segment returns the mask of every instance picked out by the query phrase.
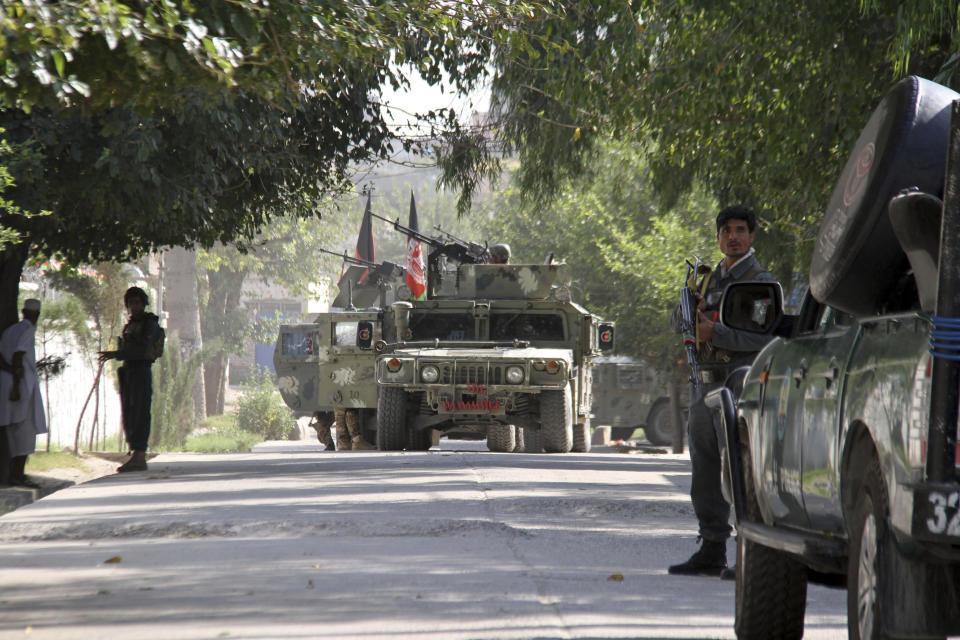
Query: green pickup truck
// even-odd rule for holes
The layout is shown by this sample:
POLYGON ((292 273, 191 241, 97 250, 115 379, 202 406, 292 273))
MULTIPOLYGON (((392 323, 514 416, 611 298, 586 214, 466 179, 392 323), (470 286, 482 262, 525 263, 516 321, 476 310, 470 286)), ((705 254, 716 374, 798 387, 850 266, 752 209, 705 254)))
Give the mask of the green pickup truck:
POLYGON ((738 638, 802 638, 808 581, 846 588, 849 638, 868 640, 883 638, 940 638, 960 634, 960 450, 957 445, 958 382, 960 375, 960 125, 960 95, 931 82, 910 76, 895 86, 872 115, 839 181, 821 227, 810 272, 810 289, 797 316, 784 316, 778 284, 747 283, 730 286, 722 303, 721 320, 733 327, 778 335, 741 374, 740 383, 711 393, 707 403, 721 414, 725 493, 733 504, 737 522, 736 630, 738 638))

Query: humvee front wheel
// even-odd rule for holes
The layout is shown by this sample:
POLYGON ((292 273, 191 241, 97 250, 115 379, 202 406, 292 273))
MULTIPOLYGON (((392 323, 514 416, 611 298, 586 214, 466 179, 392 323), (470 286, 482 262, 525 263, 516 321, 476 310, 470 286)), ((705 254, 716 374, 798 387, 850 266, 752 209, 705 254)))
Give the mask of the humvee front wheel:
POLYGON ((406 421, 407 413, 407 401, 406 394, 402 389, 390 387, 383 387, 379 390, 378 399, 377 424, 377 445, 379 450, 386 451, 396 451, 404 449, 408 443, 408 437, 406 421))
POLYGON ((548 453, 565 453, 570 451, 573 443, 572 395, 568 384, 564 389, 543 391, 540 396, 540 410, 542 442, 544 451, 548 453))
POLYGON ((495 452, 513 452, 516 446, 515 433, 514 425, 495 424, 488 427, 487 434, 487 446, 490 451, 495 452))

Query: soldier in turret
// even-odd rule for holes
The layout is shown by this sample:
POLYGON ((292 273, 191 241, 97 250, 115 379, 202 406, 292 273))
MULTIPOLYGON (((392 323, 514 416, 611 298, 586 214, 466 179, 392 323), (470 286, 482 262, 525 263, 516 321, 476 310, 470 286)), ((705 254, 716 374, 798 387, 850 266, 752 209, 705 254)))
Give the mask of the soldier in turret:
POLYGON ((491 246, 489 250, 490 255, 489 262, 491 264, 508 264, 511 256, 511 250, 508 244, 504 243, 496 243, 491 246))

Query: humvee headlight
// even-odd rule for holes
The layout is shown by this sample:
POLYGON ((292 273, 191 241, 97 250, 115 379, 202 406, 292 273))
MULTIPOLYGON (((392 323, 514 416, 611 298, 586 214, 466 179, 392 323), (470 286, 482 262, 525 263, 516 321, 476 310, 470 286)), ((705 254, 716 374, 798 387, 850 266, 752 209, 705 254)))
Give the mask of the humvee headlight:
POLYGON ((421 371, 421 380, 425 383, 431 384, 437 382, 440 376, 439 369, 433 365, 425 365, 421 371))
POLYGON ((511 366, 506 369, 505 376, 507 382, 511 384, 518 384, 524 381, 524 371, 522 367, 518 366, 511 366))
POLYGON ((396 358, 390 358, 386 363, 386 368, 388 372, 393 373, 397 373, 401 368, 402 364, 400 360, 396 358))

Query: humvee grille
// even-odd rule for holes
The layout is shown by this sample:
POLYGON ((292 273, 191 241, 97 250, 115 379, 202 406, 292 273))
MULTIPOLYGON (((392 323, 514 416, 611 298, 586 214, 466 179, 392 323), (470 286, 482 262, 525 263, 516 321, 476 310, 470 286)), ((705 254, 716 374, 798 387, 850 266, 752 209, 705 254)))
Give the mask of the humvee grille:
POLYGON ((466 362, 458 361, 454 363, 428 363, 439 366, 440 372, 439 384, 446 384, 469 385, 473 384, 482 385, 495 385, 504 384, 504 370, 507 365, 494 365, 484 362, 466 362))
POLYGON ((491 367, 485 363, 456 363, 456 384, 501 384, 502 373, 499 367, 491 367))

